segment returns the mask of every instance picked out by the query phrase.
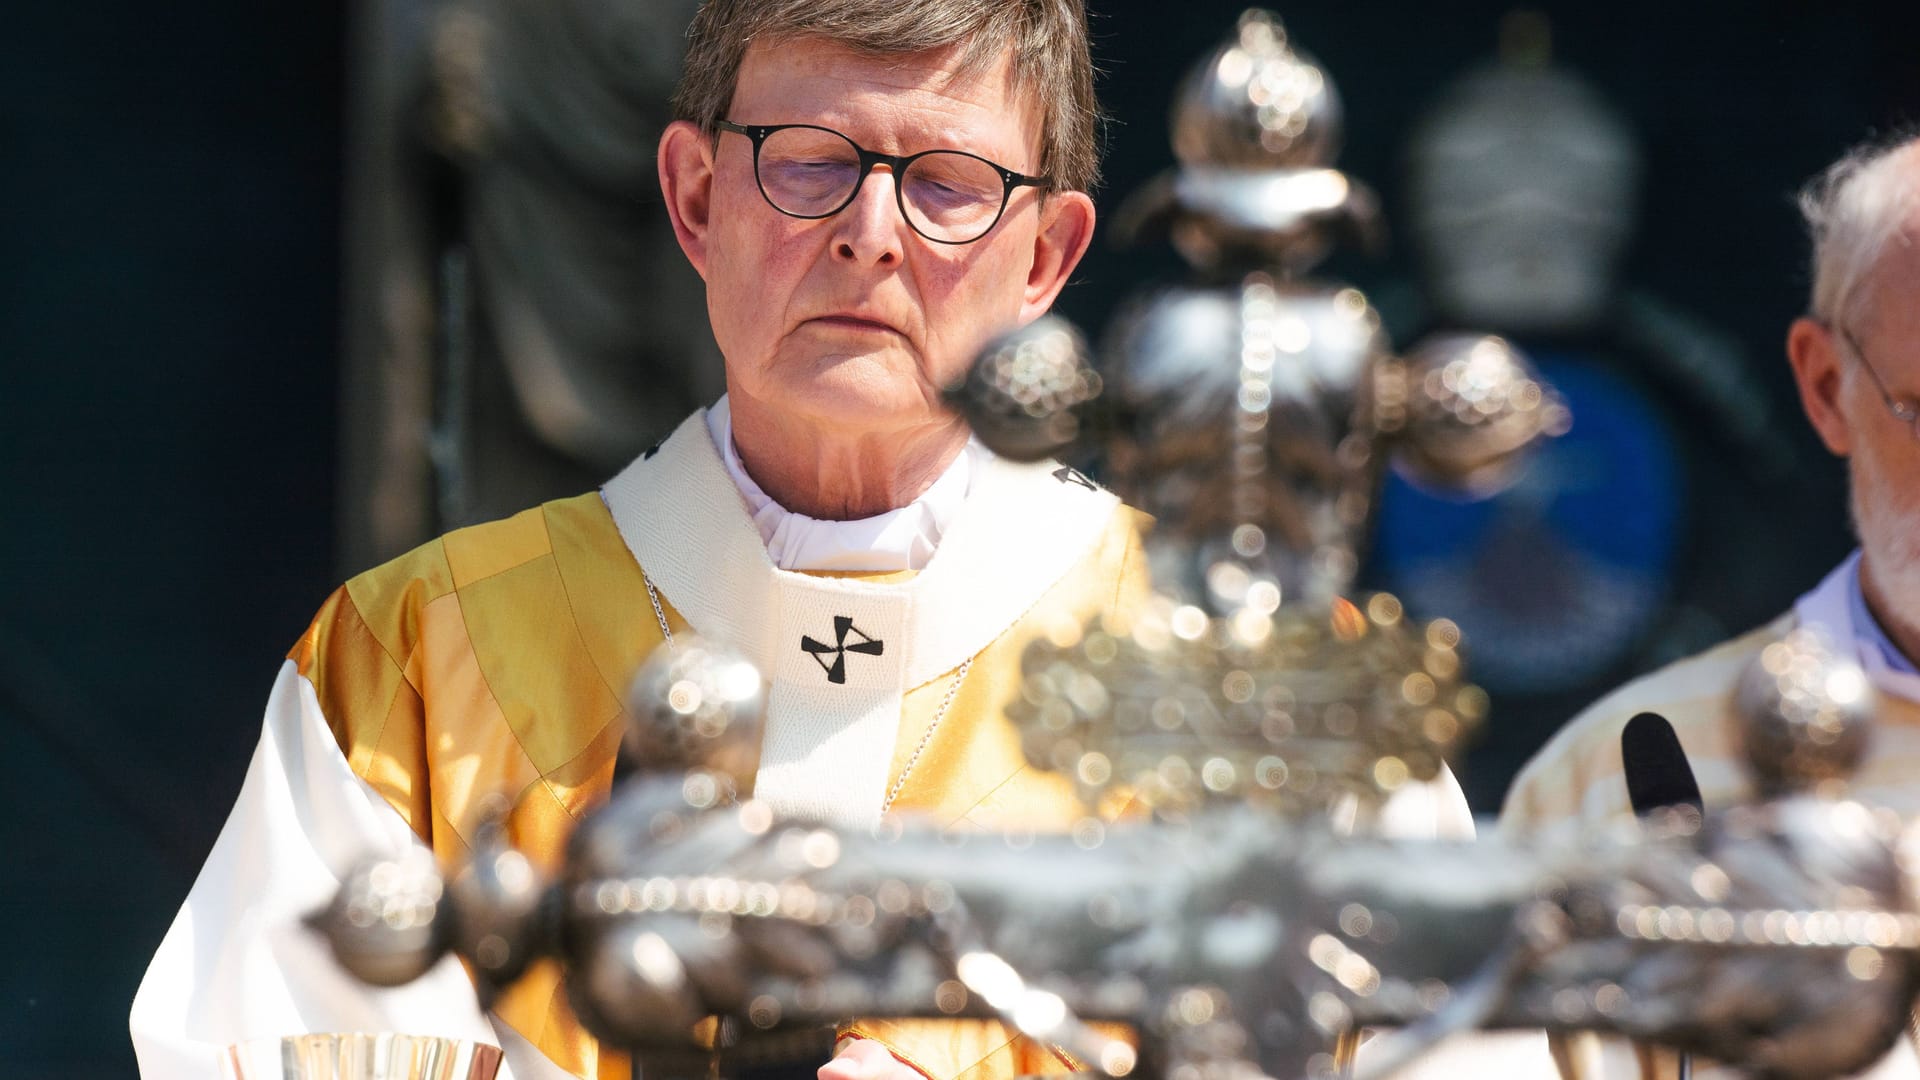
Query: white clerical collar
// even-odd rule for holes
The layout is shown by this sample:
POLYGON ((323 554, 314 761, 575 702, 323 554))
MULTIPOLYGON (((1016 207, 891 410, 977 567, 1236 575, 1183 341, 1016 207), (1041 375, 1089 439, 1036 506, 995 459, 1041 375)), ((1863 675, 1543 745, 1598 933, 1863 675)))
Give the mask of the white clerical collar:
POLYGON ((1854 658, 1882 692, 1920 703, 1920 671, 1916 671, 1914 660, 1902 654, 1872 616, 1865 602, 1859 575, 1861 552, 1857 549, 1794 607, 1801 624, 1820 626, 1854 652, 1854 658))
POLYGON ((971 441, 927 491, 906 506, 868 518, 846 521, 820 520, 782 507, 746 471, 733 440, 728 399, 724 395, 706 413, 706 427, 776 567, 794 571, 892 571, 924 569, 937 548, 941 537, 967 497, 977 458, 991 454, 976 441, 971 441))

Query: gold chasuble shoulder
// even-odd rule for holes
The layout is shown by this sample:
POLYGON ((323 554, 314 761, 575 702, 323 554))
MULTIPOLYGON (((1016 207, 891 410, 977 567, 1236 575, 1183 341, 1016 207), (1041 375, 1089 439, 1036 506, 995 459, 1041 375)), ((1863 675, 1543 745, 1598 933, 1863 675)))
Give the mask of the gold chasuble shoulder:
MULTIPOLYGON (((349 766, 386 800, 449 869, 466 858, 468 832, 484 799, 501 794, 513 801, 508 836, 543 870, 556 868, 575 822, 607 799, 624 718, 623 693, 635 670, 662 638, 639 566, 598 493, 588 493, 445 536, 348 582, 331 596, 289 656, 309 682, 349 766)), ((1051 627, 1104 614, 1124 620, 1147 591, 1137 513, 1122 507, 1090 550, 1040 597, 1022 619, 973 658, 961 685, 945 672, 905 693, 888 788, 901 781, 893 809, 927 814, 943 827, 970 830, 1064 830, 1084 814, 1067 781, 1029 768, 1003 709, 1018 691, 1020 652, 1051 627), (950 691, 952 703, 934 724, 950 691)), ((1074 1064, 994 1023, 859 1021, 844 1030, 876 1038, 934 1080, 1066 1071, 1074 1064)), ((537 968, 495 1002, 494 1012, 560 1067, 581 1078, 627 1080, 627 1057, 597 1044, 569 1009, 555 965, 537 968)), ((679 633, 686 623, 669 607, 667 621, 679 633)))
MULTIPOLYGON (((662 640, 639 573, 596 493, 539 506, 502 521, 456 531, 354 579, 334 592, 290 656, 309 682, 351 768, 386 799, 449 869, 466 858, 467 836, 484 799, 502 794, 512 801, 508 835, 543 870, 555 870, 575 821, 607 798, 623 716, 622 691, 638 664, 662 640)), ((495 1005, 495 1013, 561 1067, 580 1077, 626 1080, 630 1073, 625 1056, 602 1051, 572 1016, 554 966, 543 965, 511 988, 495 1005)))

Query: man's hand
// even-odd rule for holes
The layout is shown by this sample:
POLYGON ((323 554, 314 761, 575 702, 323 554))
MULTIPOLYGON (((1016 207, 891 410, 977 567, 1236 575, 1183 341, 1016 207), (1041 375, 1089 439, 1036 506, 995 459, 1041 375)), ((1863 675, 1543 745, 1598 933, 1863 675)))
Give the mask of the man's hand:
POLYGON ((920 1072, 896 1058, 883 1044, 870 1039, 850 1038, 843 1041, 834 1058, 818 1070, 818 1080, 928 1080, 920 1072))

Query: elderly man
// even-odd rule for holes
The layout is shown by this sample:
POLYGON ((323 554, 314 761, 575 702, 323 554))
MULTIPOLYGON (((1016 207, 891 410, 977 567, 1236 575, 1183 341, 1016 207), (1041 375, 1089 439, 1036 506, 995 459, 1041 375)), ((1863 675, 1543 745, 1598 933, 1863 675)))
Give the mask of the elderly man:
MULTIPOLYGON (((239 802, 136 997, 131 1026, 146 1077, 205 1078, 225 1044, 302 1032, 397 1031, 498 1043, 517 1078, 621 1076, 626 1064, 581 1029, 551 968, 531 973, 483 1012, 462 967, 450 960, 409 987, 377 992, 343 976, 298 918, 327 900, 353 861, 425 845, 445 864, 459 861, 483 800, 510 798, 509 838, 539 865, 553 866, 574 820, 607 796, 622 724, 622 693, 643 657, 691 630, 745 652, 771 681, 755 797, 778 811, 857 827, 911 809, 954 829, 1063 828, 1083 813, 1065 780, 1028 769, 1003 707, 1017 691, 1022 648, 1057 621, 1119 616, 1145 589, 1135 513, 1063 469, 1005 463, 981 448, 939 400, 992 334, 1044 314, 1088 247, 1094 223, 1095 107, 1084 15, 1078 0, 710 0, 694 20, 675 122, 659 143, 659 176, 678 241, 706 283, 710 321, 724 359, 728 394, 595 492, 450 535, 350 581, 328 601, 282 668, 239 802)), ((982 1077, 1073 1070, 1078 1063, 989 1022, 853 1023, 823 1077, 982 1077)), ((1450 780, 1410 812, 1416 827, 1466 810, 1450 780)))
MULTIPOLYGON (((1671 721, 1708 809, 1749 798, 1751 787, 1731 743, 1733 680, 1759 649, 1794 626, 1819 626, 1838 647, 1860 663, 1880 691, 1880 710, 1871 748, 1852 785, 1853 796, 1911 813, 1920 810, 1920 533, 1920 300, 1920 139, 1866 147, 1849 154, 1810 186, 1801 199, 1813 240, 1811 312, 1790 326, 1786 348, 1804 409, 1826 447, 1849 460, 1851 508, 1861 547, 1774 623, 1630 684, 1600 701, 1567 726, 1518 776, 1503 809, 1502 827, 1521 833, 1576 819, 1596 821, 1631 815, 1621 748, 1622 728, 1639 712, 1653 712, 1671 721)), ((1625 1048, 1585 1048, 1606 1076, 1641 1076, 1643 1062, 1625 1048)), ((1873 1075, 1920 1076, 1911 1045, 1903 1043, 1873 1075)), ((1651 1072, 1671 1076, 1671 1063, 1648 1060, 1651 1072)))

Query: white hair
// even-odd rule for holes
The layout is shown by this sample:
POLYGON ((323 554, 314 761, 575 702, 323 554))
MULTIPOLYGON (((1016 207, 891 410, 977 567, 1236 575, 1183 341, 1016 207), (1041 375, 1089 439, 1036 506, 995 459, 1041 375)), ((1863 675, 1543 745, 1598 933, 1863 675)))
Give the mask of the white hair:
POLYGON ((1867 143, 1850 151, 1803 188, 1798 201, 1812 237, 1811 314, 1832 327, 1858 314, 1865 283, 1891 243, 1913 243, 1906 229, 1920 209, 1920 185, 1906 158, 1920 156, 1920 137, 1910 135, 1867 143))

